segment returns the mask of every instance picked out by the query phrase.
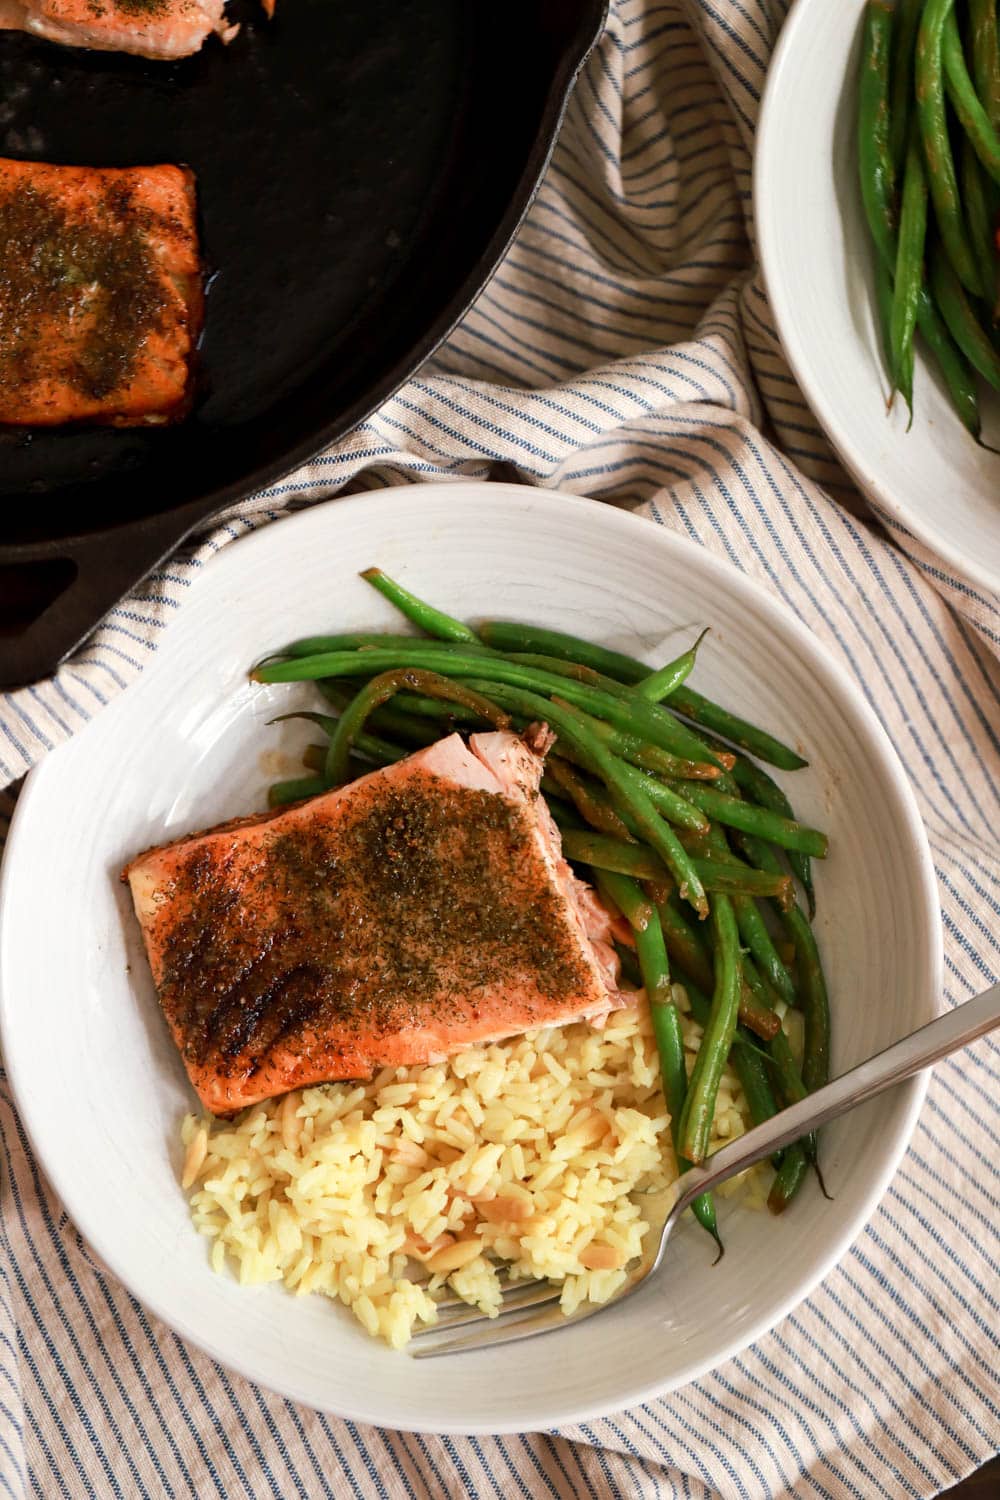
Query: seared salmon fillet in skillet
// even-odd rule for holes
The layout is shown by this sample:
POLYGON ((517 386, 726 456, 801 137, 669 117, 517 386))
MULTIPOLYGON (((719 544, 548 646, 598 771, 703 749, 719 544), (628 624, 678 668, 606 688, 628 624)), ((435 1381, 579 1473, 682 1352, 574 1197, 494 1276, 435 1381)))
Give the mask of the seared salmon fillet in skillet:
POLYGON ((95 50, 126 51, 157 60, 174 60, 197 52, 209 35, 216 33, 228 42, 240 28, 227 22, 224 13, 226 0, 0 0, 0 29, 25 31, 56 43, 95 50))
POLYGON ((543 758, 515 733, 493 731, 464 740, 454 734, 354 783, 275 814, 245 820, 150 851, 131 862, 122 876, 128 880, 163 1012, 203 1106, 224 1115, 299 1086, 372 1075, 379 1067, 427 1063, 479 1042, 583 1018, 599 1020, 622 1002, 604 912, 562 858, 557 830, 538 791, 543 758))
POLYGON ((193 360, 202 322, 203 297, 196 221, 194 176, 187 168, 170 165, 124 168, 90 168, 0 159, 0 424, 49 425, 83 421, 121 426, 167 422, 185 415, 190 402, 193 360))

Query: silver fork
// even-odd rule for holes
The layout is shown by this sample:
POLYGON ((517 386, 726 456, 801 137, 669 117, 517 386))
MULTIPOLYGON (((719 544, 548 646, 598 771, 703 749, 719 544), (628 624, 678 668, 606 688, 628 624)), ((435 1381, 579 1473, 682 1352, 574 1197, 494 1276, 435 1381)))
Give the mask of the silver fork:
POLYGON ((616 1296, 604 1304, 585 1304, 567 1316, 560 1311, 558 1285, 531 1280, 505 1283, 501 1311, 492 1319, 454 1296, 440 1303, 439 1321, 418 1333, 412 1352, 419 1359, 492 1346, 545 1333, 594 1316, 620 1303, 661 1268, 668 1240, 681 1215, 694 1199, 789 1144, 965 1046, 1000 1024, 1000 983, 974 999, 961 1004, 719 1150, 701 1168, 692 1168, 680 1181, 679 1191, 656 1239, 652 1231, 645 1237, 650 1243, 616 1296), (472 1326, 472 1330, 455 1336, 455 1328, 472 1326))

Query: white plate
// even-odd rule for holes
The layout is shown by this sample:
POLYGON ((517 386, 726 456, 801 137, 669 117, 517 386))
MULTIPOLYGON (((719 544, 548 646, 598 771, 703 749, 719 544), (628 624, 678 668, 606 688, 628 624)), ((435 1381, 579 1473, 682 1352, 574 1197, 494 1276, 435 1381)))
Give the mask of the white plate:
MULTIPOLYGON (((857 167, 856 86, 864 0, 797 0, 785 25, 770 68, 757 134, 754 191, 758 244, 770 302, 788 361, 810 406, 862 490, 964 579, 992 593, 1000 592, 1000 458, 976 445, 953 413, 948 396, 918 346, 913 428, 906 434, 905 405, 899 399, 886 414, 889 385, 875 319, 872 246, 862 208, 857 167)), ((996 447, 1000 432, 1000 409, 989 393, 981 401, 987 439, 996 447)))
POLYGON ((301 726, 266 727, 265 720, 309 690, 254 687, 245 676, 250 663, 293 637, 322 631, 399 625, 389 606, 356 576, 376 563, 443 607, 469 619, 489 613, 561 627, 660 661, 710 622, 697 673, 698 686, 808 749, 813 766, 792 779, 799 814, 831 831, 833 855, 818 875, 818 928, 834 999, 834 1062, 839 1072, 932 1016, 939 987, 940 949, 934 880, 923 830, 900 765, 861 696, 805 629, 755 585, 672 532, 600 504, 513 487, 457 483, 406 488, 318 507, 234 544, 207 567, 144 677, 32 775, 18 807, 5 865, 0 920, 0 1021, 7 1066, 34 1149, 84 1237, 136 1296, 184 1336, 240 1372, 292 1398, 365 1422, 418 1430, 497 1431, 547 1428, 622 1408, 689 1381, 756 1338, 810 1291, 858 1233, 892 1175, 917 1115, 924 1085, 916 1080, 828 1130, 825 1172, 836 1202, 826 1203, 811 1182, 785 1221, 722 1207, 728 1254, 714 1270, 704 1234, 685 1225, 671 1246, 669 1273, 619 1309, 534 1342, 420 1365, 368 1338, 345 1310, 320 1297, 293 1298, 277 1286, 247 1290, 208 1269, 207 1243, 192 1230, 178 1182, 177 1123, 195 1101, 159 1013, 120 869, 128 858, 152 843, 263 806, 265 791, 301 726))

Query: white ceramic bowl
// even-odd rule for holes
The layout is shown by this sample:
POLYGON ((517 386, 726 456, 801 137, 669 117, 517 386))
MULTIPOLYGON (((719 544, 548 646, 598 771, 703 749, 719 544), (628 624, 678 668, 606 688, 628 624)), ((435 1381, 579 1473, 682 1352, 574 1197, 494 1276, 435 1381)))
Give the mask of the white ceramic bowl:
POLYGON ((697 1226, 682 1226, 671 1246, 668 1273, 620 1308, 533 1342, 419 1365, 369 1339, 344 1310, 319 1297, 294 1299, 279 1287, 247 1290, 209 1270, 206 1242, 191 1229, 178 1183, 178 1122, 195 1101, 159 1014, 126 891, 116 878, 126 858, 154 842, 258 807, 302 726, 265 727, 267 718, 309 690, 253 687, 247 665, 290 638, 323 630, 399 626, 389 606, 356 576, 374 563, 461 617, 500 615, 561 627, 660 662, 710 622, 697 671, 697 685, 807 749, 812 767, 790 779, 800 816, 830 830, 833 854, 818 873, 818 929, 833 997, 835 1067, 840 1072, 933 1015, 939 986, 940 949, 934 879, 916 807, 895 755, 859 693, 801 625, 755 585, 672 532, 600 504, 513 487, 452 484, 414 487, 336 502, 275 525, 228 548, 207 567, 141 680, 32 775, 19 805, 5 865, 0 918, 0 1023, 7 1066, 33 1146, 72 1217, 99 1256, 149 1308, 222 1362, 295 1399, 366 1422, 419 1430, 494 1431, 546 1428, 617 1409, 683 1384, 756 1338, 810 1291, 859 1231, 889 1181, 915 1120, 924 1085, 915 1080, 828 1129, 823 1150, 833 1204, 809 1184, 785 1221, 721 1206, 728 1254, 717 1268, 697 1226))
MULTIPOLYGON (((913 427, 907 434, 904 402, 898 400, 886 411, 889 384, 875 318, 873 251, 862 208, 857 167, 856 86, 864 0, 796 0, 783 30, 770 68, 757 134, 754 192, 758 245, 768 293, 785 353, 807 401, 862 490, 965 580, 989 592, 1000 592, 1000 457, 977 446, 954 415, 947 392, 923 354, 918 336, 913 427)), ((996 447, 1000 438, 1000 406, 989 392, 981 399, 985 436, 996 447)))

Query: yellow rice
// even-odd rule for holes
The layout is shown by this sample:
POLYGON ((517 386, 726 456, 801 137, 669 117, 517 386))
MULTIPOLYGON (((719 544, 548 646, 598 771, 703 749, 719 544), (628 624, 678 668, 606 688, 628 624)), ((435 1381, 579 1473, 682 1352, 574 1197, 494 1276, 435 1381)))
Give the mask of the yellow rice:
MULTIPOLYGON (((648 1228, 643 1216, 643 1193, 671 1189, 677 1179, 648 1008, 642 1003, 611 1015, 602 1030, 583 1023, 531 1033, 465 1051, 440 1064, 384 1070, 368 1083, 340 1083, 305 1089, 245 1111, 232 1122, 187 1116, 183 1122, 184 1174, 196 1227, 212 1240, 211 1265, 221 1272, 229 1259, 244 1285, 281 1280, 294 1293, 321 1292, 344 1302, 369 1333, 402 1348, 418 1322, 434 1322, 433 1292, 445 1285, 489 1314, 500 1306, 499 1268, 516 1277, 550 1278, 561 1285, 561 1307, 569 1313, 583 1301, 604 1302, 618 1290, 648 1228)), ((717 1102, 713 1149, 747 1128, 746 1105, 735 1077, 727 1068, 717 1102)), ((742 1185, 747 1198, 761 1204, 765 1189, 758 1168, 742 1185)), ((690 1066, 701 1033, 685 1013, 684 1026, 690 1066)), ((674 996, 686 1012, 686 995, 678 986, 674 996)))

